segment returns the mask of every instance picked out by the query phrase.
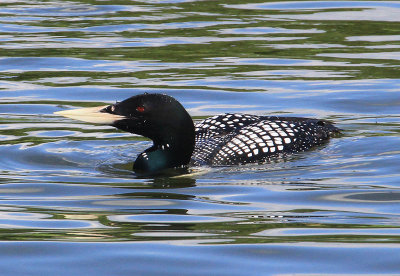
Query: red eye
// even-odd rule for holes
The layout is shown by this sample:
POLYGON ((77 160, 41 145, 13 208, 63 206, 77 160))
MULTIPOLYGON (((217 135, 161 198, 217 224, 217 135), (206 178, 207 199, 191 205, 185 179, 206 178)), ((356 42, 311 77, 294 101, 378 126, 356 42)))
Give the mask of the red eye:
POLYGON ((140 106, 136 108, 136 111, 140 112, 144 112, 145 110, 145 108, 141 106, 140 106))

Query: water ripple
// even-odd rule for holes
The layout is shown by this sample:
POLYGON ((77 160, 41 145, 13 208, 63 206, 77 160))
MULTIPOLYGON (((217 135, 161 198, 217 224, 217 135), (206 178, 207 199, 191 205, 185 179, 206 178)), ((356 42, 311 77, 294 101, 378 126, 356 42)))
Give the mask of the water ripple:
POLYGON ((399 241, 399 162, 400 106, 398 28, 400 1, 300 1, 250 2, 178 0, 138 1, 121 0, 111 4, 103 1, 7 1, 0 3, 0 238, 2 245, 0 268, 3 275, 124 275, 128 274, 153 275, 226 275, 299 274, 326 274, 326 268, 336 274, 398 273, 398 262, 395 258, 399 241), (54 112, 66 109, 111 104, 142 92, 162 92, 177 98, 196 121, 218 113, 233 112, 275 115, 316 117, 333 121, 342 129, 342 134, 312 151, 275 159, 266 163, 232 167, 192 168, 188 174, 177 177, 141 177, 131 172, 136 155, 152 145, 151 141, 107 126, 94 125, 56 116, 54 112))

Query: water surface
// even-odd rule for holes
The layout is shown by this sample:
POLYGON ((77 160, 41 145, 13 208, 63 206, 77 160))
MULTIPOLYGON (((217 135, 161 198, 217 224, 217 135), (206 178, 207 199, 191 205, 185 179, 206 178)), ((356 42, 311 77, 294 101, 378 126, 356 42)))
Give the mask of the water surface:
POLYGON ((0 242, 0 270, 6 275, 159 275, 227 275, 399 273, 400 209, 400 114, 400 74, 399 1, 191 1, 187 0, 145 1, 57 1, 11 1, 0 2, 0 242), (333 121, 343 130, 343 135, 310 152, 298 154, 284 160, 265 164, 203 169, 192 175, 178 178, 165 177, 139 178, 131 170, 135 157, 152 144, 147 139, 118 131, 110 127, 89 124, 58 117, 53 112, 69 108, 109 104, 143 92, 163 92, 175 97, 184 105, 195 120, 226 112, 316 117, 333 121))

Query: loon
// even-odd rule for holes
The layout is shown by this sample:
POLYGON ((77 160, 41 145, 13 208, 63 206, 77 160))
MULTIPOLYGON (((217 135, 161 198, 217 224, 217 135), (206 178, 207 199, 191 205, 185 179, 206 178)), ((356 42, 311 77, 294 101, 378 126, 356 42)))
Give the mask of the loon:
POLYGON ((200 122, 195 125, 191 117, 182 105, 173 97, 163 94, 152 94, 146 93, 131 97, 115 104, 97 107, 68 110, 55 112, 55 114, 87 122, 111 125, 121 130, 147 137, 153 141, 153 145, 138 155, 133 167, 134 172, 145 173, 158 173, 166 169, 193 166, 225 166, 265 162, 271 157, 283 154, 301 152, 308 150, 327 141, 335 133, 340 130, 328 121, 316 119, 293 117, 260 116, 245 114, 235 114, 229 113, 211 117, 200 122))

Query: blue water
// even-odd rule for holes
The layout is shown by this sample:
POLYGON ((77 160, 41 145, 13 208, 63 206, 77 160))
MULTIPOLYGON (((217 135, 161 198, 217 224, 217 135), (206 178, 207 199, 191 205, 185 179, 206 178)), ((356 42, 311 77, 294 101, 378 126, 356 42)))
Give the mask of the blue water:
POLYGON ((195 1, 186 0, 168 1, 12 1, 0 2, 0 275, 266 275, 289 274, 400 274, 400 172, 400 34, 400 1, 277 1, 273 2, 195 1), (109 104, 145 92, 166 93, 176 98, 184 105, 195 120, 226 112, 314 117, 331 120, 344 132, 322 147, 267 164, 195 169, 190 176, 139 178, 131 170, 135 157, 152 144, 149 140, 105 126, 95 125, 56 116, 53 112, 71 108, 109 104))

